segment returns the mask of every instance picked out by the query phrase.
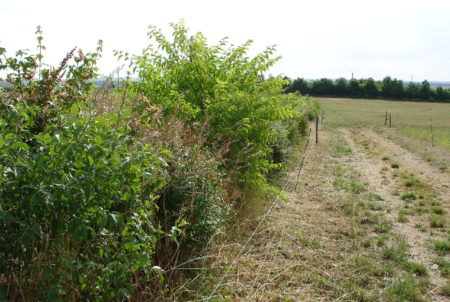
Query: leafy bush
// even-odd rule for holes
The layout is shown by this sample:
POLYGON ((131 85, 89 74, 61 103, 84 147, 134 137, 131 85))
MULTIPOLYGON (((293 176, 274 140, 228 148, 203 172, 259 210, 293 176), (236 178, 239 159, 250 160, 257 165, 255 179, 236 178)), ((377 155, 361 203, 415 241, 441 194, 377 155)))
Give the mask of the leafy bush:
POLYGON ((66 57, 57 69, 42 68, 40 62, 42 55, 26 55, 22 50, 14 57, 0 60, 1 69, 12 70, 7 79, 15 86, 11 92, 2 92, 0 106, 0 226, 0 270, 3 275, 0 282, 0 292, 4 296, 7 290, 11 300, 18 298, 19 293, 26 301, 35 299, 52 301, 85 299, 92 300, 126 299, 132 289, 131 279, 138 274, 148 276, 158 269, 154 267, 152 260, 159 231, 154 223, 156 193, 167 183, 166 160, 170 155, 170 151, 132 140, 131 130, 126 123, 120 122, 123 112, 96 116, 88 105, 92 87, 87 81, 96 74, 95 61, 99 53, 84 55, 80 50, 78 56, 73 59, 74 49, 66 57), (6 285, 3 280, 9 280, 6 285))
POLYGON ((101 55, 101 42, 95 52, 85 54, 76 48, 69 52, 56 69, 43 64, 42 31, 38 28, 38 54, 32 55, 25 51, 18 51, 14 57, 7 57, 5 48, 0 48, 0 69, 10 72, 6 80, 14 86, 11 91, 0 90, 0 198, 0 298, 51 301, 74 300, 122 300, 130 298, 136 282, 142 285, 155 273, 162 279, 164 272, 158 265, 176 266, 171 260, 185 257, 205 245, 227 218, 230 206, 224 201, 224 180, 243 186, 267 186, 266 176, 271 169, 280 167, 282 161, 274 158, 275 149, 285 152, 307 129, 307 120, 319 114, 318 102, 296 95, 283 95, 283 81, 280 77, 264 80, 260 75, 279 59, 271 57, 274 51, 273 46, 251 59, 246 54, 251 41, 241 46, 228 46, 225 39, 216 46, 208 46, 202 34, 189 36, 183 24, 174 24, 174 42, 169 42, 157 29, 151 28, 149 36, 157 42, 157 47, 148 46, 141 57, 124 54, 138 73, 141 80, 135 83, 128 82, 116 90, 120 97, 105 97, 111 104, 100 103, 91 80, 97 76, 96 62, 101 55))
POLYGON ((124 129, 115 129, 111 122, 101 116, 90 119, 69 119, 61 122, 61 129, 54 129, 53 135, 45 134, 37 135, 25 144, 23 135, 6 135, 0 150, 2 173, 0 198, 2 214, 0 220, 1 236, 2 271, 12 275, 24 270, 30 287, 38 287, 39 292, 47 297, 73 294, 63 285, 69 281, 87 293, 94 293, 109 299, 132 288, 127 284, 134 272, 143 271, 149 274, 152 267, 150 259, 153 253, 156 237, 152 219, 154 212, 153 202, 156 190, 164 184, 164 176, 157 172, 166 162, 149 146, 132 146, 124 129))
MULTIPOLYGON (((247 52, 252 40, 240 46, 229 46, 226 39, 221 40, 218 45, 210 46, 204 36, 200 33, 190 36, 186 27, 181 23, 171 25, 173 30, 172 41, 165 37, 159 29, 151 26, 148 36, 154 43, 145 48, 142 55, 131 55, 125 52, 116 52, 118 57, 128 60, 141 79, 132 86, 136 93, 145 95, 152 103, 162 107, 166 116, 177 115, 190 123, 199 122, 208 124, 208 143, 212 149, 224 149, 224 158, 223 167, 231 174, 238 184, 246 186, 266 184, 265 176, 270 170, 280 166, 272 161, 273 146, 283 137, 287 136, 290 131, 279 125, 281 121, 297 118, 300 129, 302 118, 296 109, 300 103, 299 99, 286 102, 282 95, 284 81, 280 78, 263 79, 261 75, 280 58, 273 56, 275 48, 271 47, 252 58, 248 57, 247 52)), ((311 101, 304 105, 311 107, 311 115, 318 105, 311 101)), ((147 104, 142 104, 141 108, 145 108, 147 104)))

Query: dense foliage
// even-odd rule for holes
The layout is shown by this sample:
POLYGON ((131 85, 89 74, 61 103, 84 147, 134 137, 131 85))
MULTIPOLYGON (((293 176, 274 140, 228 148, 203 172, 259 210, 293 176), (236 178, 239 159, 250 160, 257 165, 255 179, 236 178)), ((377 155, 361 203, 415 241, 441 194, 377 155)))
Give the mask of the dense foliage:
POLYGON ((127 59, 140 79, 133 88, 136 93, 145 95, 152 103, 162 107, 166 115, 175 114, 189 123, 207 123, 208 127, 206 135, 209 146, 224 149, 224 166, 228 172, 238 172, 234 176, 241 185, 252 185, 264 183, 266 173, 278 165, 269 160, 272 148, 282 134, 279 128, 273 125, 279 120, 302 120, 301 112, 296 108, 301 102, 299 98, 290 97, 288 102, 282 95, 284 80, 276 77, 266 81, 261 79, 261 74, 267 71, 278 59, 272 57, 275 48, 269 47, 263 52, 251 58, 246 54, 252 40, 240 46, 229 45, 226 39, 220 41, 218 45, 208 45, 205 37, 200 33, 190 36, 186 27, 182 24, 172 24, 173 31, 172 40, 164 36, 159 29, 151 27, 148 35, 152 43, 139 55, 131 55, 125 52, 117 52, 118 57, 127 59))
POLYGON ((20 51, 10 58, 0 47, 0 69, 9 71, 7 80, 13 87, 10 91, 0 90, 0 238, 0 299, 53 301, 98 300, 107 301, 128 299, 145 286, 147 295, 155 293, 149 280, 164 280, 165 273, 203 247, 226 221, 234 202, 226 191, 225 182, 236 186, 268 188, 268 173, 282 166, 282 154, 306 131, 308 118, 316 116, 319 110, 317 102, 295 94, 283 95, 283 80, 279 78, 264 81, 261 76, 278 58, 271 58, 275 49, 271 48, 251 59, 246 55, 250 42, 240 46, 227 46, 225 39, 217 46, 209 46, 201 34, 190 35, 183 24, 173 24, 173 42, 165 38, 159 30, 152 27, 148 35, 157 45, 149 46, 139 57, 126 55, 141 79, 134 83, 128 80, 115 89, 96 88, 91 80, 97 76, 96 63, 101 54, 101 42, 96 52, 85 54, 78 49, 71 50, 56 69, 43 64, 43 49, 41 32, 38 28, 38 55, 20 51))
POLYGON ((375 99, 375 98, 408 100, 427 101, 450 102, 450 89, 444 89, 440 87, 432 89, 429 82, 425 80, 421 83, 408 82, 406 85, 403 81, 389 77, 385 77, 382 81, 376 81, 372 78, 364 79, 354 79, 348 80, 344 78, 339 78, 335 80, 324 78, 312 81, 308 81, 302 78, 298 78, 290 82, 286 87, 286 92, 299 92, 303 95, 323 96, 332 97, 340 97, 363 98, 375 99))

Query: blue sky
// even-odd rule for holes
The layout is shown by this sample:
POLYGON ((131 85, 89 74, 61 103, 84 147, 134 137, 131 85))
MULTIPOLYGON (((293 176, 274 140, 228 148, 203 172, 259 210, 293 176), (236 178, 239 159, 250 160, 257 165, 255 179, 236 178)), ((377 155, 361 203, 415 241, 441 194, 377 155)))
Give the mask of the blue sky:
POLYGON ((288 0, 267 1, 239 0, 199 0, 145 1, 45 0, 35 1, 24 0, 20 1, 1 1, 0 6, 0 46, 11 52, 21 48, 36 49, 34 32, 37 25, 41 25, 44 31, 44 43, 47 47, 46 55, 49 62, 56 65, 66 52, 76 46, 88 51, 94 49, 98 38, 104 41, 104 54, 100 64, 102 72, 107 74, 119 66, 112 53, 113 49, 125 50, 138 54, 147 44, 146 30, 148 25, 155 25, 167 30, 169 22, 176 22, 182 17, 193 32, 202 31, 212 44, 227 35, 234 44, 242 43, 248 39, 256 40, 252 53, 262 50, 264 46, 277 44, 278 54, 284 58, 271 70, 271 74, 284 74, 291 77, 317 78, 324 77, 334 78, 343 77, 350 78, 353 71, 355 78, 372 77, 380 79, 387 75, 409 81, 413 75, 414 81, 430 80, 439 81, 450 81, 450 1, 437 0, 419 1, 380 0, 376 1, 354 0, 329 1, 323 0, 298 1, 288 0))

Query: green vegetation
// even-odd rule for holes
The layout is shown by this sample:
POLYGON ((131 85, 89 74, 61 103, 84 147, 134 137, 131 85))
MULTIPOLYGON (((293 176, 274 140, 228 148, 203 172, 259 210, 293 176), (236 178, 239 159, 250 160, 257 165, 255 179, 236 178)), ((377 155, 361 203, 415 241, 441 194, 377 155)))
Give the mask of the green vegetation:
POLYGON ((265 176, 271 169, 278 168, 280 164, 271 160, 270 156, 275 154, 273 148, 282 151, 287 144, 286 139, 294 140, 306 130, 307 123, 302 122, 302 109, 309 104, 304 113, 311 117, 317 115, 319 111, 317 103, 304 99, 303 101, 295 95, 282 96, 284 81, 280 78, 272 78, 264 82, 260 75, 268 70, 279 58, 273 56, 275 49, 270 47, 253 58, 246 56, 252 40, 241 46, 229 46, 226 39, 220 41, 218 45, 209 46, 205 37, 199 33, 192 36, 187 35, 188 28, 181 24, 173 24, 173 43, 166 38, 159 29, 151 27, 148 34, 152 43, 144 51, 142 55, 131 55, 126 52, 116 52, 117 56, 128 61, 141 80, 133 85, 132 89, 136 94, 145 96, 146 101, 136 104, 145 119, 149 106, 154 105, 162 107, 164 116, 174 115, 186 121, 191 125, 208 122, 207 142, 209 146, 226 148, 224 162, 226 170, 237 172, 234 176, 241 186, 265 184, 265 176))
POLYGON ((272 47, 251 59, 247 54, 250 42, 240 46, 229 46, 225 40, 211 47, 200 33, 191 36, 184 24, 173 24, 173 43, 153 26, 148 33, 152 43, 139 57, 117 51, 119 57, 124 56, 141 79, 135 83, 127 79, 114 89, 108 86, 97 89, 91 81, 98 76, 96 64, 101 55, 101 42, 95 52, 85 54, 79 49, 71 50, 56 69, 43 63, 42 31, 38 28, 38 55, 19 50, 15 56, 7 57, 5 48, 0 48, 0 69, 10 72, 6 80, 14 87, 8 91, 0 90, 0 248, 0 297, 12 300, 72 301, 78 300, 107 301, 138 298, 149 300, 161 294, 161 285, 182 261, 189 262, 249 198, 245 194, 250 190, 259 190, 266 194, 278 191, 269 182, 269 177, 282 168, 287 151, 297 143, 307 128, 308 120, 318 114, 320 107, 313 99, 282 94, 284 81, 280 78, 262 79, 260 75, 277 61, 272 47))
POLYGON ((446 224, 446 220, 444 216, 440 215, 431 215, 429 218, 429 222, 431 227, 436 228, 441 228, 445 226, 446 224))
POLYGON ((450 297, 450 285, 446 285, 441 288, 441 292, 447 297, 450 297))
POLYGON ((446 277, 450 277, 450 262, 441 257, 440 257, 433 259, 433 263, 437 264, 442 275, 442 276, 446 277))
POLYGON ((352 126, 350 127, 372 126, 376 127, 376 131, 383 134, 412 152, 417 153, 425 160, 430 161, 437 164, 438 168, 445 172, 450 166, 450 156, 448 156, 450 149, 450 119, 447 118, 450 114, 450 104, 436 103, 412 102, 357 99, 346 99, 320 98, 319 100, 325 111, 327 126, 332 127, 352 126), (392 129, 386 128, 384 126, 386 110, 391 113, 392 119, 392 129))
POLYGON ((334 81, 326 78, 316 80, 308 82, 300 77, 290 82, 286 89, 287 92, 299 92, 304 95, 335 97, 344 97, 374 99, 378 98, 391 99, 402 99, 426 101, 450 102, 450 89, 444 89, 440 86, 435 89, 431 88, 429 82, 426 80, 419 84, 410 82, 406 85, 401 80, 393 79, 390 77, 386 77, 381 81, 375 81, 371 78, 365 79, 354 79, 348 80, 344 78, 340 78, 334 81))
POLYGON ((418 197, 417 193, 412 191, 408 192, 406 192, 402 194, 401 194, 400 198, 405 201, 408 202, 412 202, 412 201, 417 199, 418 197))
POLYGON ((398 169, 400 166, 400 164, 396 162, 392 162, 394 163, 391 163, 391 168, 396 169, 398 169))
POLYGON ((441 255, 445 255, 449 253, 450 253, 450 242, 448 241, 436 241, 435 243, 434 241, 433 248, 441 255))

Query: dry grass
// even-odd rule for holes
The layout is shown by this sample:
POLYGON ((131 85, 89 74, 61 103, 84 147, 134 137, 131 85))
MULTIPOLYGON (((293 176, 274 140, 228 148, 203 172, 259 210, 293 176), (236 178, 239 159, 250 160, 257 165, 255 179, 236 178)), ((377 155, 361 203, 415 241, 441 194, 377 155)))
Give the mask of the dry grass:
MULTIPOLYGON (((402 301, 406 295, 413 301, 421 301, 427 282, 427 277, 415 277, 408 271, 419 266, 406 263, 406 246, 402 238, 390 232, 389 222, 385 220, 383 207, 373 206, 374 199, 381 202, 376 196, 365 190, 352 190, 353 186, 336 191, 332 183, 339 178, 351 178, 356 185, 358 173, 341 163, 352 159, 348 147, 342 144, 342 139, 326 137, 324 143, 316 146, 308 161, 298 192, 294 192, 296 171, 288 173, 287 200, 279 202, 248 243, 247 239, 253 230, 239 224, 231 228, 229 233, 209 247, 207 254, 215 256, 204 263, 208 269, 178 293, 177 300, 234 301, 332 301, 338 299, 342 301, 377 301, 381 299, 388 301, 402 301)), ((365 187, 364 183, 359 183, 357 187, 365 187)))

